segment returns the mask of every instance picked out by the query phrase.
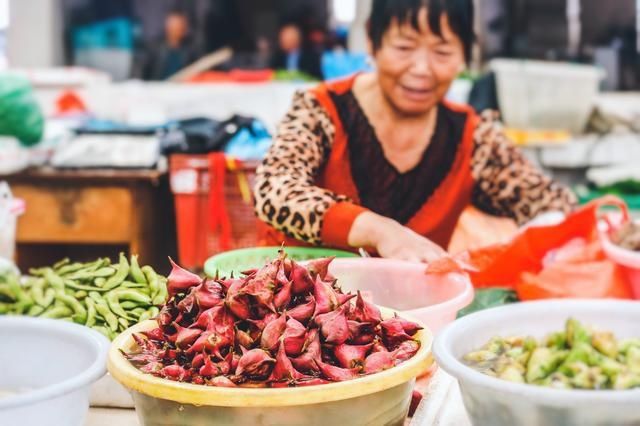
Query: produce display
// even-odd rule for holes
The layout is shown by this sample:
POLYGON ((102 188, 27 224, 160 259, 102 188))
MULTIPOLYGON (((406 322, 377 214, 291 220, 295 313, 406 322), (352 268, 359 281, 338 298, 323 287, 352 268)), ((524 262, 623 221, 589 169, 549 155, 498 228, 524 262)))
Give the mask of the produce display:
POLYGON ((613 238, 614 243, 618 245, 623 248, 634 251, 640 251, 640 224, 632 222, 629 222, 616 232, 613 238))
POLYGON ((303 266, 293 261, 282 251, 279 257, 259 269, 244 272, 241 277, 204 279, 175 265, 168 279, 169 299, 156 318, 158 327, 134 336, 137 348, 123 355, 141 371, 166 379, 203 385, 230 387, 272 387, 305 386, 344 381, 389 369, 413 357, 420 348, 420 342, 412 338, 422 327, 398 317, 383 319, 378 308, 364 299, 361 294, 344 294, 327 271, 332 258, 313 260, 303 266))
POLYGON ((464 356, 464 361, 473 368, 485 374, 509 381, 563 389, 610 389, 621 390, 640 387, 640 338, 632 338, 617 340, 612 332, 596 330, 583 325, 575 319, 568 319, 564 331, 552 333, 539 343, 535 338, 518 336, 506 338, 498 337, 492 339, 481 349, 464 356))
POLYGON ((135 255, 128 258, 121 253, 118 264, 111 264, 111 260, 105 257, 89 263, 71 263, 69 259, 65 259, 50 267, 32 269, 29 276, 22 279, 14 273, 6 273, 0 276, 0 314, 24 315, 72 321, 92 328, 112 339, 120 332, 140 321, 155 317, 159 311, 158 305, 162 305, 167 297, 166 278, 157 274, 150 266, 140 266, 135 255))

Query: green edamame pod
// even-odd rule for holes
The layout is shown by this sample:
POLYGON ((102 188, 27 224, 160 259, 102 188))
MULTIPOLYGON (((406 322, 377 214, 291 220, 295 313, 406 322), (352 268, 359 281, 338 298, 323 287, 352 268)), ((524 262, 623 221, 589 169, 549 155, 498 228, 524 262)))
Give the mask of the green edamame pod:
POLYGON ((15 302, 17 298, 17 295, 16 295, 8 284, 0 284, 0 299, 1 301, 10 302, 15 302))
POLYGON ((45 308, 40 305, 36 304, 32 306, 31 307, 26 314, 29 316, 37 316, 41 314, 45 311, 45 308))
POLYGON ((13 304, 5 303, 0 303, 0 315, 4 315, 9 313, 11 310, 13 306, 13 304))
POLYGON ((73 273, 84 268, 85 268, 86 265, 82 263, 76 262, 75 262, 63 266, 59 268, 55 268, 55 265, 54 267, 54 271, 60 276, 64 276, 68 274, 73 273))
POLYGON ((50 306, 55 300, 55 291, 53 288, 49 288, 45 290, 42 302, 42 306, 46 308, 50 306))
POLYGON ((112 339, 110 330, 103 326, 93 326, 92 329, 102 334, 109 339, 112 339))
POLYGON ((68 295, 60 291, 56 291, 56 298, 72 309, 73 313, 73 317, 74 321, 83 324, 86 322, 87 316, 87 312, 85 308, 78 300, 73 297, 68 295))
POLYGON ((147 290, 148 292, 148 288, 147 284, 142 284, 128 281, 124 281, 121 286, 121 287, 129 289, 138 289, 139 291, 143 290, 147 290))
POLYGON ((159 291, 152 301, 153 305, 158 306, 163 305, 166 301, 168 297, 168 292, 166 283, 168 282, 166 280, 163 276, 158 282, 159 291))
POLYGON ((85 325, 90 327, 94 325, 95 325, 96 319, 96 309, 95 302, 92 298, 88 297, 85 299, 85 303, 87 308, 87 317, 85 323, 85 325))
POLYGON ((78 300, 82 300, 86 298, 88 294, 87 291, 83 290, 79 290, 74 293, 74 297, 78 300))
POLYGON ((54 271, 56 271, 63 267, 64 266, 69 264, 70 263, 70 259, 67 257, 64 258, 54 264, 53 267, 54 271))
POLYGON ((150 313, 151 318, 153 318, 157 317, 160 311, 160 310, 158 307, 154 306, 147 311, 150 313))
POLYGON ((129 264, 126 258, 123 253, 120 253, 120 260, 115 274, 110 277, 106 282, 103 287, 106 291, 111 290, 117 287, 125 280, 129 273, 129 264))
POLYGON ((66 277, 67 279, 81 281, 88 280, 86 281, 92 280, 96 278, 105 278, 110 277, 115 274, 116 270, 112 267, 108 266, 107 267, 103 267, 94 271, 86 270, 81 270, 67 276, 66 277))
POLYGON ((69 307, 65 306, 61 306, 55 307, 55 306, 48 309, 43 313, 40 316, 43 318, 56 319, 60 319, 72 315, 73 311, 69 307))
POLYGON ((143 284, 147 284, 147 279, 144 274, 139 265, 138 260, 138 255, 131 255, 130 270, 130 274, 133 279, 136 283, 143 284))
POLYGON ((118 319, 108 306, 104 301, 100 302, 96 302, 95 306, 98 313, 103 317, 109 328, 111 330, 115 332, 118 327, 118 319))
POLYGON ((42 287, 38 286, 33 286, 30 291, 32 299, 33 299, 36 304, 42 307, 46 307, 44 304, 44 291, 42 287))
POLYGON ((131 310, 131 314, 132 313, 136 315, 139 316, 143 313, 147 311, 145 308, 139 306, 131 310))
POLYGON ((135 302, 131 301, 124 301, 119 304, 123 307, 122 308, 128 311, 131 311, 139 307, 139 304, 135 302))
POLYGON ((100 288, 103 287, 106 282, 106 278, 102 277, 98 277, 93 280, 93 284, 98 287, 100 288))
POLYGON ((120 317, 126 318, 127 319, 131 319, 125 310, 121 307, 118 296, 117 292, 111 292, 106 295, 105 298, 109 308, 113 313, 120 317))
POLYGON ((123 331, 129 328, 129 322, 124 318, 118 318, 118 321, 120 325, 121 326, 123 331))
POLYGON ((106 289, 95 287, 88 285, 83 285, 69 279, 65 279, 67 280, 64 280, 65 286, 71 289, 78 291, 85 291, 89 292, 94 291, 100 292, 107 291, 106 289))
POLYGON ((145 312, 141 314, 138 320, 140 322, 146 321, 147 320, 151 318, 150 312, 146 311, 145 312))
POLYGON ((64 280, 51 269, 50 268, 46 268, 44 272, 44 277, 51 287, 52 287, 57 290, 64 290, 64 280))
POLYGON ((146 266, 142 267, 142 271, 146 278, 149 285, 150 293, 152 298, 156 297, 159 292, 159 281, 158 276, 151 266, 146 266))
POLYGON ((116 295, 118 300, 126 300, 135 302, 144 305, 151 305, 151 301, 150 297, 134 289, 120 289, 109 294, 111 295, 116 295))

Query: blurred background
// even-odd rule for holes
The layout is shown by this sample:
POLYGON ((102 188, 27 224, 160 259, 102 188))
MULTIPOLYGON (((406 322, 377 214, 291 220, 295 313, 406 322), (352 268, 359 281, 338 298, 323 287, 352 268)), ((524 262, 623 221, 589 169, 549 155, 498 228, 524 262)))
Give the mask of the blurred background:
MULTIPOLYGON (((370 68, 365 27, 372 1, 368 0, 0 0, 0 117, 0 179, 9 182, 14 197, 27 201, 16 231, 18 264, 23 267, 55 260, 66 254, 90 258, 95 248, 139 252, 163 265, 166 254, 178 253, 183 266, 198 266, 211 253, 257 244, 250 190, 255 170, 269 146, 276 127, 289 105, 294 91, 370 68), (209 158, 210 154, 222 154, 227 167, 215 173, 209 158), (222 187, 209 187, 210 178, 225 181, 222 187)), ((622 196, 637 213, 640 209, 640 58, 639 48, 640 0, 476 0, 476 30, 478 41, 470 67, 459 75, 446 96, 451 100, 500 111, 509 137, 541 168, 575 190, 583 203, 608 192, 622 196)), ((461 239, 453 249, 468 248, 474 236, 486 243, 513 233, 511 226, 502 235, 497 227, 462 221, 461 239)))

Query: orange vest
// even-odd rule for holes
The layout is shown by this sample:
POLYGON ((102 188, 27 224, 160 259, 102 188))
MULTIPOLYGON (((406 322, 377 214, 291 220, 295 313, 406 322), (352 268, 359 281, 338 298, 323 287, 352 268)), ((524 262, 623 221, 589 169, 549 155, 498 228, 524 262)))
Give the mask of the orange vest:
MULTIPOLYGON (((471 172, 471 165, 473 149, 473 134, 479 119, 471 107, 445 102, 446 107, 457 112, 466 113, 468 117, 456 157, 450 171, 441 184, 412 218, 405 225, 446 249, 452 236, 459 218, 465 208, 470 204, 472 190, 474 183, 471 172)), ((348 138, 329 92, 341 94, 351 90, 355 77, 321 84, 311 91, 329 115, 335 127, 335 136, 327 163, 316 181, 316 185, 336 193, 345 195, 352 199, 356 204, 360 204, 359 195, 351 173, 348 145, 348 138)), ((264 223, 260 230, 260 244, 280 246, 283 242, 288 246, 308 245, 287 236, 264 223)))

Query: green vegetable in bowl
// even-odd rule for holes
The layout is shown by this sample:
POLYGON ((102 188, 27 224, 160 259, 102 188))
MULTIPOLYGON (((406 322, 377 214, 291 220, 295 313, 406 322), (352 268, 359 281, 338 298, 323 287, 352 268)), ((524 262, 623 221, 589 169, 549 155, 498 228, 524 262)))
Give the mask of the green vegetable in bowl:
POLYGON ((565 331, 551 333, 539 342, 535 338, 518 336, 509 338, 495 337, 481 348, 464 356, 465 363, 483 374, 518 383, 523 383, 561 389, 610 389, 621 390, 640 387, 640 338, 616 339, 613 333, 596 329, 586 326, 575 319, 571 318, 566 321, 565 331))

